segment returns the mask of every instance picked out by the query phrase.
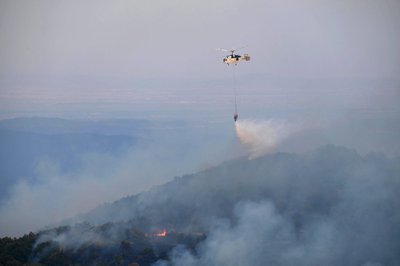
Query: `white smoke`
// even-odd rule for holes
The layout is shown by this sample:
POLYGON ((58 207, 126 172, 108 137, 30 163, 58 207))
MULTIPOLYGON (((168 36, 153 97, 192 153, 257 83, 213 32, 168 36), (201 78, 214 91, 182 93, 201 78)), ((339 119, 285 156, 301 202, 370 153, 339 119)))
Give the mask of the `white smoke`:
POLYGON ((249 159, 253 159, 268 153, 272 151, 285 139, 295 131, 295 127, 289 124, 285 121, 274 120, 270 119, 271 120, 244 120, 235 122, 236 129, 236 133, 240 141, 247 149, 249 153, 249 159))
MULTIPOLYGON (((51 158, 44 156, 37 159, 34 174, 38 176, 37 180, 28 177, 20 179, 7 189, 7 196, 0 201, 0 237, 7 236, 21 236, 25 233, 38 230, 48 225, 57 224, 80 213, 85 213, 103 203, 114 201, 124 196, 138 193, 147 190, 153 186, 165 183, 175 176, 198 171, 205 165, 216 164, 225 158, 224 153, 226 143, 212 135, 205 135, 198 126, 194 127, 190 125, 179 127, 172 124, 166 124, 150 131, 147 135, 147 139, 137 137, 137 141, 144 142, 135 146, 126 146, 124 150, 118 153, 76 151, 75 155, 81 164, 75 171, 68 171, 63 168, 61 159, 51 158)), ((31 148, 27 145, 25 151, 30 154, 31 148)), ((99 128, 101 128, 103 122, 99 123, 99 128)))

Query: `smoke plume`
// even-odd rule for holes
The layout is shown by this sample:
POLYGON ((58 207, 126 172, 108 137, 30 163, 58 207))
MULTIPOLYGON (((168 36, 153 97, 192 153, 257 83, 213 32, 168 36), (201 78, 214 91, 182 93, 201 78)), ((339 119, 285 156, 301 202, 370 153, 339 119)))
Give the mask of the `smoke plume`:
POLYGON ((159 256, 156 266, 245 265, 298 265, 302 266, 333 265, 359 265, 363 266, 378 265, 400 265, 399 249, 400 245, 400 215, 398 211, 400 204, 399 158, 388 158, 382 154, 359 155, 356 151, 347 148, 328 145, 311 152, 300 154, 277 152, 251 160, 241 158, 226 162, 198 173, 176 178, 167 184, 153 188, 146 192, 124 198, 116 202, 102 206, 76 218, 75 222, 87 223, 99 226, 92 230, 74 226, 69 232, 56 235, 44 234, 38 242, 54 241, 58 246, 72 249, 98 241, 106 242, 111 239, 115 244, 130 238, 128 231, 138 228, 148 233, 155 228, 166 228, 174 232, 188 234, 202 233, 206 238, 194 244, 174 242, 174 237, 166 237, 165 242, 170 242, 168 256, 159 256))
POLYGON ((370 265, 399 265, 400 259, 397 251, 400 246, 399 235, 400 216, 398 212, 400 182, 398 169, 398 159, 389 159, 382 155, 373 154, 363 157, 349 149, 332 146, 326 146, 314 152, 301 155, 278 153, 269 155, 245 162, 236 161, 199 177, 203 179, 203 187, 220 187, 219 191, 205 197, 203 203, 209 205, 201 210, 198 206, 202 206, 201 190, 191 191, 189 195, 196 195, 196 212, 201 212, 200 217, 208 217, 209 226, 207 232, 207 238, 193 250, 179 247, 172 251, 168 261, 159 261, 156 266, 243 265, 370 265))

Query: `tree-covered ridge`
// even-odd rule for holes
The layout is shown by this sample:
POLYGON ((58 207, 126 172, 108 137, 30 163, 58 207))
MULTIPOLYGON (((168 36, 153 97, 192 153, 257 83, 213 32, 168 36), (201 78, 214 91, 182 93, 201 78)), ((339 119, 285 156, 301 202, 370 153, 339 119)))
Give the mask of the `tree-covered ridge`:
POLYGON ((47 230, 36 233, 30 233, 19 238, 15 238, 5 237, 0 239, 0 265, 109 265, 150 265, 161 259, 168 260, 168 254, 173 248, 179 244, 193 250, 197 243, 204 239, 204 235, 200 234, 188 234, 176 232, 168 232, 163 234, 156 230, 146 232, 142 230, 134 228, 132 222, 124 223, 109 223, 99 226, 92 226, 88 224, 80 224, 73 226, 65 226, 47 230))
POLYGON ((22 265, 28 263, 31 255, 34 244, 37 239, 37 234, 30 233, 19 238, 14 238, 8 237, 0 238, 0 265, 22 265))
POLYGON ((1 264, 16 263, 21 259, 25 262, 47 265, 133 265, 172 265, 298 265, 302 266, 335 265, 400 265, 399 246, 400 204, 400 158, 388 158, 381 154, 359 155, 356 151, 341 147, 327 146, 306 154, 276 153, 252 160, 242 159, 233 160, 195 174, 184 176, 140 194, 126 197, 111 204, 107 204, 69 221, 70 226, 64 226, 39 232, 31 243, 31 250, 26 255, 13 257, 17 253, 8 249, 1 254, 10 257, 1 264))

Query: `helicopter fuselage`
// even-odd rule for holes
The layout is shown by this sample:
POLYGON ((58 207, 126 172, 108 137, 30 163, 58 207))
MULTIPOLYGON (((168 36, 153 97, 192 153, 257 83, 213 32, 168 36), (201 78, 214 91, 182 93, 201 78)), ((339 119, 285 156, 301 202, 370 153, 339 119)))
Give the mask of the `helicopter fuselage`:
POLYGON ((223 60, 223 62, 229 65, 231 64, 235 64, 235 65, 241 61, 248 61, 250 60, 250 56, 248 54, 244 54, 243 56, 235 54, 233 54, 226 56, 223 60))

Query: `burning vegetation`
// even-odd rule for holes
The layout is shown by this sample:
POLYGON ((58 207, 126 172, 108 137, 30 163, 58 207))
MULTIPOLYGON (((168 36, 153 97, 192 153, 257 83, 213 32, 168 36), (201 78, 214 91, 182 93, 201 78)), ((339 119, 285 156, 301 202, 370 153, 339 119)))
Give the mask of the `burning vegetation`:
POLYGON ((155 232, 151 233, 145 233, 145 236, 148 237, 166 237, 167 235, 167 231, 165 228, 160 231, 155 232))
POLYGON ((169 252, 178 245, 182 245, 194 251, 197 244, 205 239, 205 234, 188 234, 171 230, 169 233, 166 228, 149 233, 135 227, 132 223, 127 222, 125 223, 109 223, 99 226, 94 226, 87 224, 80 224, 73 226, 65 226, 40 232, 36 234, 32 233, 23 237, 17 239, 5 238, 1 239, 0 251, 7 246, 16 252, 11 252, 7 249, 7 257, 0 252, 0 265, 5 265, 10 261, 26 265, 138 265, 150 265, 159 260, 168 260, 169 252), (17 254, 11 259, 9 254, 17 254))
POLYGON ((160 232, 155 234, 157 235, 154 236, 161 237, 166 237, 167 236, 167 232, 166 229, 164 229, 160 232))

